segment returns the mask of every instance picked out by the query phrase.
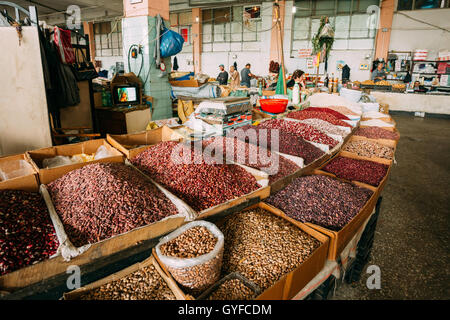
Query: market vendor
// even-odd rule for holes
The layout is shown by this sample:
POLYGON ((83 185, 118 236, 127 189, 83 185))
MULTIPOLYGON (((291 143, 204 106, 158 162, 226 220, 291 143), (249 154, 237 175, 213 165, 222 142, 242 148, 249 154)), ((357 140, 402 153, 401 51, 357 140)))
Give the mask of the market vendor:
POLYGON ((300 87, 300 90, 302 90, 306 89, 306 85, 304 77, 304 73, 302 70, 298 69, 294 71, 294 72, 292 75, 291 80, 288 81, 286 85, 288 89, 289 88, 293 88, 296 83, 298 83, 300 87))
POLYGON ((233 90, 234 89, 240 86, 240 76, 238 71, 236 70, 234 65, 232 65, 229 70, 230 80, 230 86, 233 90))
POLYGON ((372 81, 373 79, 375 83, 386 79, 386 74, 384 70, 384 64, 383 62, 379 62, 376 69, 372 72, 372 81))
POLYGON ((252 74, 250 70, 251 66, 250 63, 247 63, 245 67, 241 71, 241 86, 245 86, 249 88, 251 87, 250 82, 251 78, 256 78, 258 77, 253 74, 252 74))
POLYGON ((219 65, 220 72, 218 76, 217 75, 217 80, 219 83, 219 85, 227 85, 228 81, 228 73, 225 71, 224 66, 222 63, 221 65, 219 65))

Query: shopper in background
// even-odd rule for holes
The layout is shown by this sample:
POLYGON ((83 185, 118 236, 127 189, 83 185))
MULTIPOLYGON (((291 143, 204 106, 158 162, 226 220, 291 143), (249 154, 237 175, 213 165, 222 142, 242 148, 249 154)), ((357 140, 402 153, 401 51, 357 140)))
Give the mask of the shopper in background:
POLYGON ((256 76, 255 75, 251 73, 250 68, 251 67, 250 63, 247 63, 244 69, 241 70, 241 85, 250 88, 250 82, 251 78, 256 78, 256 76))
POLYGON ((229 71, 230 79, 230 86, 233 90, 234 89, 240 86, 240 77, 239 73, 235 68, 233 64, 231 67, 230 65, 230 73, 229 71))
POLYGON ((375 83, 386 79, 386 74, 384 70, 384 64, 383 62, 379 62, 376 69, 372 72, 372 81, 373 79, 375 83))
POLYGON ((220 85, 227 85, 228 81, 228 73, 225 71, 224 66, 222 63, 220 66, 219 64, 220 71, 219 75, 217 77, 217 81, 218 81, 220 85))
POLYGON ((298 69, 297 70, 296 69, 292 75, 291 81, 290 79, 286 84, 287 88, 291 88, 294 87, 295 84, 298 83, 300 87, 300 90, 302 90, 306 89, 306 86, 304 78, 304 73, 302 70, 298 69))
POLYGON ((414 92, 421 92, 425 93, 429 90, 426 88, 422 85, 421 85, 419 81, 415 81, 414 84, 414 92))

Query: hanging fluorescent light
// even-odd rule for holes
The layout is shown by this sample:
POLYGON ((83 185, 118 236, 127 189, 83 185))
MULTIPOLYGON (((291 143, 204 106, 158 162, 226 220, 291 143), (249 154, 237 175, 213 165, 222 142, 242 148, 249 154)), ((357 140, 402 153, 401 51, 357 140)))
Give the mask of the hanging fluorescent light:
POLYGON ((296 13, 297 9, 294 5, 292 8, 292 13, 296 13))

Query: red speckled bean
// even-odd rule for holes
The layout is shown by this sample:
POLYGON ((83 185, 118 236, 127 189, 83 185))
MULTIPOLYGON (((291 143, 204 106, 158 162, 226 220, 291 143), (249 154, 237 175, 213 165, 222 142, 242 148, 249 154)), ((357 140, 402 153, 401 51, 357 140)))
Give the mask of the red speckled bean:
POLYGON ((15 190, 0 190, 0 276, 44 260, 55 254, 59 245, 54 227, 53 226, 45 203, 40 194, 15 190))
POLYGON ((264 201, 278 208, 292 218, 302 222, 310 222, 329 229, 338 231, 348 224, 348 223, 361 209, 369 199, 373 193, 372 191, 364 188, 358 187, 352 184, 340 181, 327 176, 317 175, 299 177, 286 187, 264 201))
POLYGON ((373 186, 378 186, 383 178, 386 176, 389 166, 384 164, 366 160, 361 160, 338 156, 329 162, 323 169, 323 170, 334 174, 338 177, 344 179, 352 181, 358 181, 363 182, 369 184, 373 186))
MULTIPOLYGON (((195 210, 200 211, 250 193, 256 190, 260 187, 254 176, 238 165, 228 164, 217 164, 208 160, 208 165, 204 158, 200 163, 195 163, 183 164, 175 163, 171 158, 173 149, 179 144, 176 142, 160 142, 137 155, 137 156, 130 161, 135 165, 187 203, 195 210)), ((194 159, 194 152, 189 149, 188 154, 194 159)), ((184 148, 185 153, 189 148, 184 148)))
POLYGON ((95 163, 70 172, 49 184, 48 189, 54 205, 69 238, 75 246, 79 247, 88 243, 94 243, 111 237, 155 222, 167 217, 178 213, 177 208, 162 192, 138 171, 122 163, 95 163))
POLYGON ((396 140, 400 139, 398 133, 387 130, 379 127, 372 126, 370 127, 358 128, 355 133, 354 135, 357 136, 363 136, 367 138, 374 139, 383 139, 396 140))

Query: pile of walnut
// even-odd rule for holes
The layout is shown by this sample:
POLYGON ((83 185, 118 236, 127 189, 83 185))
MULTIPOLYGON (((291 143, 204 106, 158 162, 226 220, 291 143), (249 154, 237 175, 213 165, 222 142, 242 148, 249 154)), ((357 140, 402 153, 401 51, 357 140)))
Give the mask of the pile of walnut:
POLYGON ((154 266, 150 265, 139 270, 119 280, 108 283, 90 291, 79 298, 82 300, 175 300, 176 298, 168 286, 159 274, 154 266))
POLYGON ((320 246, 320 242, 289 222, 260 208, 256 208, 234 214, 227 218, 223 224, 219 226, 225 237, 222 271, 225 275, 232 272, 238 272, 252 282, 259 286, 263 291, 275 283, 284 275, 294 270, 300 265, 320 246))
POLYGON ((253 297, 254 293, 252 289, 248 287, 239 279, 230 279, 221 284, 208 298, 208 300, 249 300, 253 297))

